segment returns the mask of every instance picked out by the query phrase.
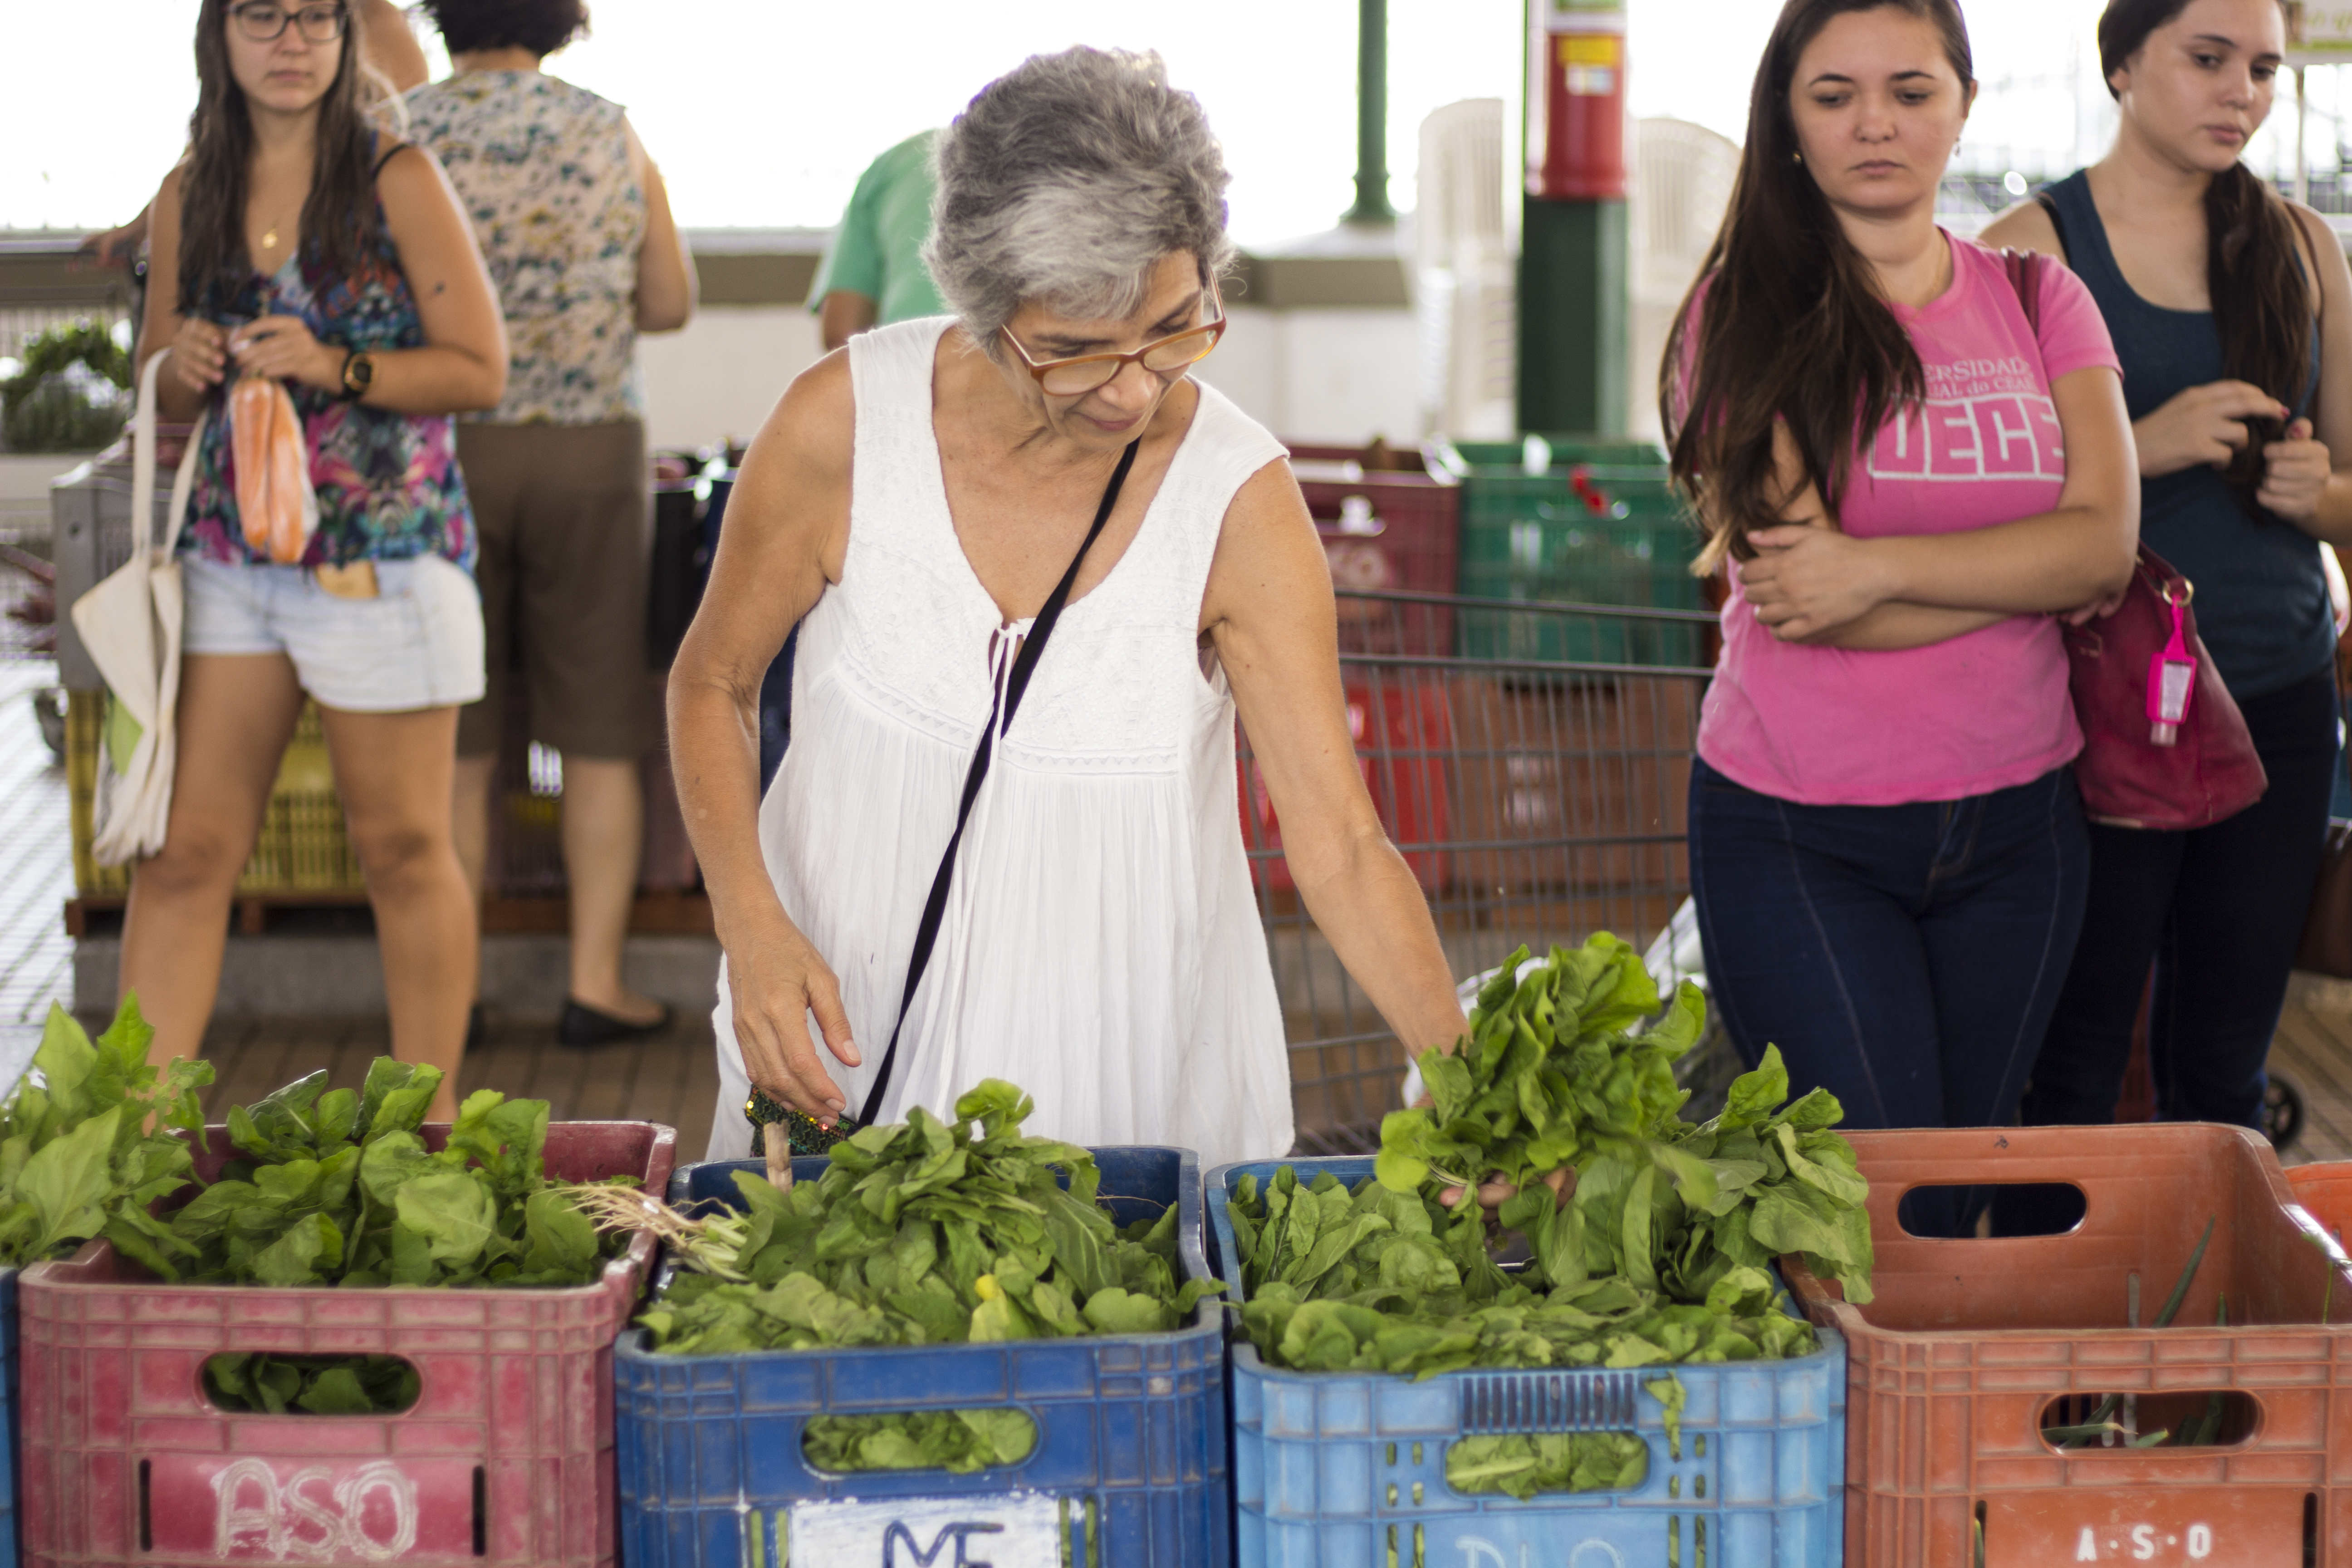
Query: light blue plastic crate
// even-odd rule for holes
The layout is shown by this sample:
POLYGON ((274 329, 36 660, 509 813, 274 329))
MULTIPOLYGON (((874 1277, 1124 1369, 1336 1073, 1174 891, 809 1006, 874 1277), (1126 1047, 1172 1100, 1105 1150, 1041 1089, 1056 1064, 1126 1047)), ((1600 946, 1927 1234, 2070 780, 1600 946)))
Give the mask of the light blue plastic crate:
MULTIPOLYGON (((1213 1296, 1174 1333, 685 1357, 652 1352, 642 1330, 625 1334, 614 1355, 621 1559, 632 1568, 832 1568, 847 1558, 813 1550, 810 1531, 830 1504, 871 1504, 855 1524, 874 1538, 872 1563, 1026 1564, 990 1526, 1049 1510, 1063 1562, 1077 1568, 1225 1568, 1232 1559, 1223 1310, 1213 1296), (936 1470, 828 1474, 811 1468, 802 1453, 803 1425, 814 1415, 1017 1406, 1037 1423, 1037 1446, 1021 1464, 961 1476, 936 1470)), ((1197 1156, 1169 1147, 1095 1149, 1105 1202, 1123 1225, 1179 1206, 1180 1277, 1206 1275, 1197 1156)), ((765 1169, 753 1162, 688 1164, 672 1176, 671 1202, 739 1200, 733 1173, 765 1169)), ((795 1181, 814 1181, 828 1163, 820 1156, 793 1161, 795 1181)))
MULTIPOLYGON (((1799 1360, 1675 1366, 1686 1394, 1678 1459, 1668 1447, 1660 1402, 1642 1387, 1669 1371, 1460 1371, 1417 1382, 1397 1375, 1298 1373, 1268 1368, 1244 1339, 1231 1345, 1237 1563, 1243 1568, 1834 1568, 1843 1562, 1846 1360, 1843 1337, 1820 1328, 1821 1349, 1799 1360), (1515 1498, 1456 1493, 1444 1479, 1444 1456, 1454 1439, 1474 1435, 1632 1430, 1647 1438, 1651 1463, 1643 1483, 1626 1491, 1515 1498)), ((1206 1193, 1213 1256, 1240 1299, 1240 1270, 1226 1206, 1233 1182, 1248 1173, 1265 1182, 1287 1163, 1305 1184, 1328 1172, 1350 1187, 1373 1173, 1371 1158, 1355 1157, 1237 1163, 1211 1172, 1206 1193)))

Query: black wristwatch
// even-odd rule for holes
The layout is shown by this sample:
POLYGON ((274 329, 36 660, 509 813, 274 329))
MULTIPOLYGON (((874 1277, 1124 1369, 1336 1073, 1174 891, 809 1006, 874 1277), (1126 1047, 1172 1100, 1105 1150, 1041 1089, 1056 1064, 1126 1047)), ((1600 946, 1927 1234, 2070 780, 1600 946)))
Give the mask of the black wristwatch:
POLYGON ((348 349, 341 374, 343 400, 355 402, 364 397, 372 386, 375 365, 373 356, 364 351, 348 349))

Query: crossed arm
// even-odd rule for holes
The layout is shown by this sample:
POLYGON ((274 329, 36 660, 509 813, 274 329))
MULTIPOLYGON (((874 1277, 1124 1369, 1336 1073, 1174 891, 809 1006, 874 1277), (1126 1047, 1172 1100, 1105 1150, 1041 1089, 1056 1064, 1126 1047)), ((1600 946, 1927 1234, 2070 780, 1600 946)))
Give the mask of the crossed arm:
POLYGON ((1738 590, 1765 626, 1782 640, 1856 650, 1892 650, 1936 644, 2022 614, 2091 612, 2128 584, 2137 539, 2138 493, 2133 442, 2118 375, 2107 369, 2074 371, 2052 384, 2067 457, 2067 476, 2055 509, 1995 527, 1941 533, 1855 538, 1842 531, 1784 428, 1776 432, 1776 451, 1784 494, 1783 524, 1749 534, 1759 553, 1739 568, 1738 590))

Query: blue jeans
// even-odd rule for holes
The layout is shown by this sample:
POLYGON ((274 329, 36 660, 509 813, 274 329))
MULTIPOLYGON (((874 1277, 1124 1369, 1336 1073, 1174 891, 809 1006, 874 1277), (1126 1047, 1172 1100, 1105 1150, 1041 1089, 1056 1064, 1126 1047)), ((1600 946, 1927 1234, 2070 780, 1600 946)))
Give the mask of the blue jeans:
MULTIPOLYGON (((1689 797, 1690 871, 1713 1003, 1744 1059, 1754 1064, 1769 1042, 1779 1045, 1796 1094, 1826 1086, 1843 1103, 1847 1128, 1979 1126, 2011 1123, 2072 958, 2085 901, 2090 848, 2072 769, 2059 768, 2029 784, 1959 800, 1884 806, 1816 806, 1788 802, 1745 788, 1695 759, 1689 797)), ((1956 1234, 1983 1203, 1953 1192, 1906 1206, 1906 1225, 1926 1234, 1956 1234)))

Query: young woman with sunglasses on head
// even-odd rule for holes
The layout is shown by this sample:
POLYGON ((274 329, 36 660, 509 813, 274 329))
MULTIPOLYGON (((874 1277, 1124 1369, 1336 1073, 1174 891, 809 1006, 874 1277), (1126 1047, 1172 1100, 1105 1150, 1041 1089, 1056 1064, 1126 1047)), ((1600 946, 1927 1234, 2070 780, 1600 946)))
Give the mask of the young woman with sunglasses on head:
MULTIPOLYGON (((2127 582, 2137 533, 2130 441, 2112 347, 2084 289, 2061 268, 2042 268, 2032 321, 2000 257, 1937 226, 1935 195, 1976 90, 1965 27, 1953 0, 1789 0, 1755 79, 1747 142, 1729 212, 1671 343, 1661 384, 1676 476, 1694 491, 1709 536, 1703 562, 1729 571, 1723 654, 1703 710, 1688 809, 1691 872, 1714 996, 1737 1045, 1750 1060, 1777 1042, 1799 1087, 1828 1086, 1858 1127, 1988 1125, 2011 1117, 2074 941, 2087 871, 2083 817, 2068 765, 2081 747, 2054 613, 2093 605, 2127 582)), ((1957 1203, 1914 1216, 1930 1234, 1954 1231, 1972 1217, 1957 1203)))
POLYGON ((743 1155, 753 1092, 822 1126, 948 1109, 982 1078, 1008 1078, 1035 1097, 1034 1131, 1085 1143, 1176 1142, 1213 1162, 1286 1152, 1294 1138, 1284 1026, 1235 810, 1234 710, 1245 718, 1298 889, 1323 932, 1409 1048, 1453 1043, 1465 1026, 1422 892, 1377 821, 1346 725, 1329 575, 1283 447, 1191 372, 1224 328, 1214 281, 1234 253, 1224 230, 1224 163, 1196 100, 1168 87, 1158 58, 1082 49, 1032 59, 982 90, 941 138, 930 267, 955 313, 864 332, 797 380, 751 447, 709 586, 669 686, 674 765, 727 957, 715 1019, 722 1085, 711 1157, 743 1155), (798 621, 791 746, 763 802, 758 795, 758 695, 762 674, 798 621), (900 1025, 919 929, 947 856, 935 944, 900 1025), (1018 662, 1066 572, 1076 579, 1024 689, 1018 662), (958 837, 959 802, 981 745, 992 761, 958 837))
POLYGON ((2320 542, 2352 544, 2352 279, 2342 246, 2318 215, 2282 200, 2240 157, 2271 110, 2287 39, 2280 0, 2113 0, 2097 26, 2102 68, 2122 112, 2110 153, 2001 217, 1986 240, 2061 258, 2089 285, 2120 352, 2137 446, 2146 542, 2192 582, 2200 633, 2249 726, 2269 781, 2263 799, 2228 820, 2185 834, 2093 825, 2091 896, 2082 937, 2022 1108, 2028 1123, 2096 1123, 2113 1120, 2137 1008, 2154 967, 2149 1046, 2159 1116, 2259 1126, 2268 1045, 2277 1021, 2323 847, 2336 754, 2333 621, 2320 542))
POLYGON ((217 984, 230 901, 306 694, 319 704, 355 853, 375 911, 395 1055, 447 1068, 436 1115, 451 1114, 475 964, 473 909, 450 835, 456 709, 483 692, 481 615, 470 576, 472 523, 455 458, 451 413, 498 403, 508 359, 497 301, 466 220, 436 163, 372 129, 356 32, 340 1, 203 0, 195 31, 200 92, 187 159, 164 180, 152 207, 155 272, 141 334, 140 362, 169 348, 157 392, 167 417, 206 417, 182 540, 186 609, 173 795, 164 849, 134 870, 120 976, 157 1026, 156 1055, 196 1056, 217 984), (318 526, 296 562, 248 544, 238 507, 230 387, 248 375, 278 379, 290 394, 318 500, 318 526))

